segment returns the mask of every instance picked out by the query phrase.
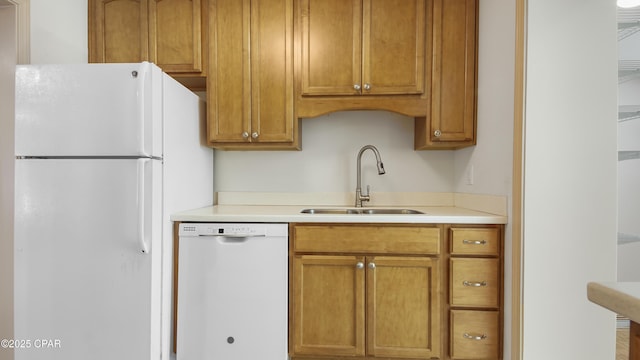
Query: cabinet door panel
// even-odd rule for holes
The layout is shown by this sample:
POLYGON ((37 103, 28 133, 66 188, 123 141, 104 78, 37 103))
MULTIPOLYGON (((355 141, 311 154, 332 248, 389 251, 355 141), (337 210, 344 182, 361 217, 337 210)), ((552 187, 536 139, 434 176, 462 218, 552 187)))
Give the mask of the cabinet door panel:
POLYGON ((257 134, 257 138, 252 137, 252 141, 267 142, 293 142, 293 125, 294 121, 293 92, 293 0, 252 0, 252 10, 251 30, 252 104, 251 112, 252 120, 251 134, 257 134))
POLYGON ((425 55, 426 17, 425 0, 364 0, 363 31, 363 94, 420 94, 424 92, 425 74, 425 55), (370 85, 370 91, 365 85, 370 85))
POLYGON ((364 269, 356 267, 358 262, 364 262, 364 257, 348 256, 296 256, 293 261, 293 326, 291 330, 294 355, 364 356, 364 269))
POLYGON ((298 16, 301 20, 301 36, 302 50, 301 59, 302 95, 339 95, 360 94, 353 88, 355 84, 361 84, 362 30, 362 5, 361 0, 301 0, 298 16))
POLYGON ((434 0, 434 52, 432 98, 432 130, 429 135, 432 142, 467 141, 474 139, 476 102, 475 94, 476 84, 476 36, 477 4, 476 0, 434 0))
POLYGON ((208 138, 210 142, 239 142, 246 141, 242 134, 250 131, 250 103, 251 95, 249 49, 250 0, 210 0, 210 15, 209 38, 212 43, 210 47, 210 59, 209 74, 207 79, 208 125, 208 138))
POLYGON ((149 6, 150 60, 167 72, 202 72, 202 51, 201 47, 202 41, 201 0, 150 0, 149 6))
POLYGON ((440 357, 440 301, 438 260, 434 258, 392 257, 367 257, 367 310, 368 314, 367 341, 367 351, 369 356, 388 357, 425 358, 440 357))
POLYGON ((91 0, 89 4, 89 62, 108 63, 140 62, 148 59, 148 34, 147 27, 148 21, 146 0, 91 0))

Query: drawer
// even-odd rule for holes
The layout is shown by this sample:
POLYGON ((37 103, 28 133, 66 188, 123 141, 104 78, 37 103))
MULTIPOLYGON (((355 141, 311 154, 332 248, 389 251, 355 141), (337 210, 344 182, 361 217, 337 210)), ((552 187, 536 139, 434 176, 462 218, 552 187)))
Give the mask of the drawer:
POLYGON ((293 252, 344 253, 391 254, 419 254, 426 255, 431 254, 435 255, 440 253, 441 235, 441 227, 395 225, 386 225, 382 226, 374 225, 294 225, 293 230, 293 252))
POLYGON ((496 359, 500 358, 501 341, 500 326, 500 317, 498 311, 451 310, 450 315, 451 327, 450 338, 450 351, 452 359, 496 359))
POLYGON ((501 244, 501 234, 499 228, 450 228, 451 253, 454 255, 486 255, 497 256, 500 254, 501 244))
POLYGON ((499 299, 501 286, 500 265, 499 259, 491 258, 450 258, 450 300, 452 306, 481 307, 491 307, 495 308, 499 307, 499 299))

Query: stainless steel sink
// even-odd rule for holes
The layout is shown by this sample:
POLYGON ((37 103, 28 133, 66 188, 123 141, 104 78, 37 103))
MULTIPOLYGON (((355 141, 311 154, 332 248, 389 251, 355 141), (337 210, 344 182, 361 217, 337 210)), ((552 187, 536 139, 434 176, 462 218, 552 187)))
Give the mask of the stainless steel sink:
POLYGON ((310 208, 308 209, 303 209, 300 213, 309 214, 333 214, 337 215, 346 214, 363 214, 367 215, 374 214, 384 215, 397 214, 405 215, 412 214, 424 214, 423 212, 411 209, 394 209, 372 208, 310 208))

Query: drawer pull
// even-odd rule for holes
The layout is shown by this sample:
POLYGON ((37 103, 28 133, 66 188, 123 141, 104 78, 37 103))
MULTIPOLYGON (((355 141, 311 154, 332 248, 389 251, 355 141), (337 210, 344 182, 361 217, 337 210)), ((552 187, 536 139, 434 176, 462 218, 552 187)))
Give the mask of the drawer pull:
POLYGON ((479 341, 483 340, 487 338, 487 335, 484 334, 480 335, 472 335, 468 333, 464 333, 463 336, 463 337, 467 339, 479 341))
POLYGON ((487 286, 487 282, 485 281, 477 282, 465 281, 467 280, 463 281, 463 285, 467 287, 483 287, 487 286))
POLYGON ((484 245, 488 242, 485 240, 472 240, 464 239, 462 242, 467 245, 484 245))

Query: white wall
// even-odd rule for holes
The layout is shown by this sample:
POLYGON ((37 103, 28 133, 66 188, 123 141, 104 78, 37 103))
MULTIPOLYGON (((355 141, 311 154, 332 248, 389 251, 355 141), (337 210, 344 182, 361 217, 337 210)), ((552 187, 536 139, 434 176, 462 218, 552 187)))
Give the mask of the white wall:
POLYGON ((337 112, 317 118, 301 120, 303 151, 297 152, 270 151, 216 151, 215 156, 216 169, 214 182, 217 191, 342 192, 356 191, 356 157, 360 148, 367 144, 374 144, 379 150, 387 173, 381 177, 377 175, 373 153, 365 152, 362 160, 363 170, 362 179, 364 184, 370 184, 373 198, 376 191, 392 192, 397 191, 441 191, 448 192, 453 190, 453 151, 413 151, 413 119, 392 113, 371 111, 337 112))
POLYGON ((87 0, 30 0, 31 63, 35 64, 50 63, 86 63, 88 59, 88 37, 87 0))
POLYGON ((586 284, 590 281, 616 281, 616 153, 617 83, 616 10, 614 1, 578 0, 537 0, 528 2, 528 30, 526 80, 524 199, 524 291, 523 295, 524 327, 524 360, 613 359, 615 352, 615 317, 613 313, 587 301, 586 284))
MULTIPOLYGON (((14 113, 14 71, 16 63, 16 52, 15 23, 16 11, 13 6, 4 6, 0 1, 0 339, 13 339, 13 227, 14 151, 14 143, 13 139, 14 129, 13 123, 14 113)), ((13 358, 13 354, 11 350, 0 347, 0 360, 9 360, 13 358)))

